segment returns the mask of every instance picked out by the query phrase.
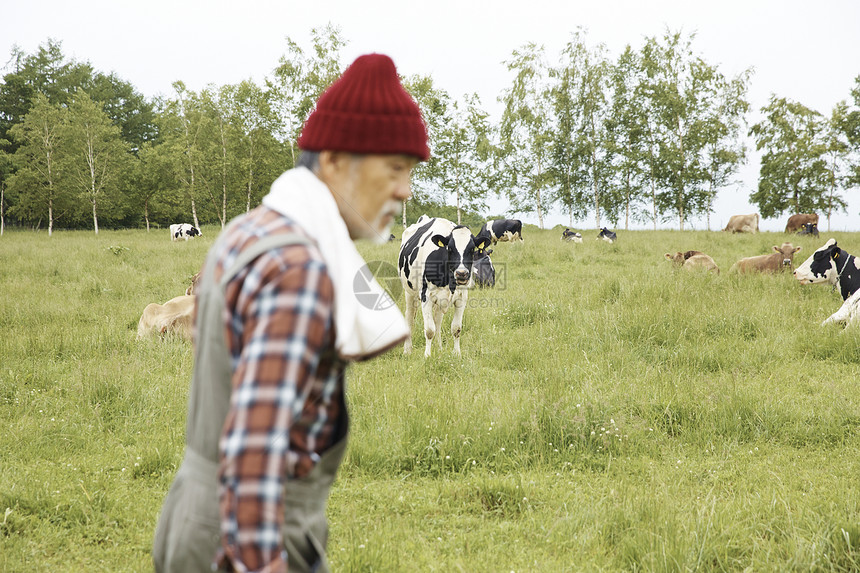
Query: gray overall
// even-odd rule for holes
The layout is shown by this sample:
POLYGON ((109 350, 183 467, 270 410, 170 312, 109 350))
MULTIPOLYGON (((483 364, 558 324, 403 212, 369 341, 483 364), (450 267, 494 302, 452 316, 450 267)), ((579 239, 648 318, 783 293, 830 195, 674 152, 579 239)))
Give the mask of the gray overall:
MULTIPOLYGON (((215 285, 213 278, 217 248, 212 249, 205 265, 197 299, 197 338, 195 342, 195 363, 189 400, 185 456, 165 500, 156 530, 153 551, 155 570, 159 573, 190 573, 210 571, 220 542, 220 522, 218 488, 218 444, 230 403, 232 371, 230 353, 224 338, 224 295, 227 283, 243 268, 263 253, 274 248, 296 244, 307 244, 308 240, 296 234, 265 236, 240 254, 237 261, 215 285)), ((290 573, 310 571, 328 572, 325 551, 328 529, 325 516, 326 503, 331 485, 346 448, 346 437, 324 453, 310 474, 303 478, 287 481, 284 499, 285 518, 282 533, 290 573)))

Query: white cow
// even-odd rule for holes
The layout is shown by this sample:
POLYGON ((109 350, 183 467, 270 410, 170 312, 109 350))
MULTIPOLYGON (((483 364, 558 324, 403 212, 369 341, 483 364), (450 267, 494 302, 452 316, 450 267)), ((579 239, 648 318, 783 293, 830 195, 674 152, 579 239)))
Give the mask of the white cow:
POLYGON ((182 238, 186 241, 190 238, 197 236, 202 236, 202 232, 198 228, 186 223, 170 225, 171 240, 176 241, 182 238))
MULTIPOLYGON (((490 243, 489 233, 479 233, 478 238, 474 237, 469 229, 442 218, 430 218, 425 215, 404 231, 398 261, 398 268, 406 299, 406 319, 411 334, 417 307, 421 304, 426 343, 425 348, 425 357, 431 357, 431 342, 435 337, 441 349, 441 319, 452 307, 454 311, 451 330, 454 341, 454 354, 460 355, 460 336, 469 290, 473 285, 473 258, 476 252, 483 251, 490 243)), ((404 354, 410 353, 412 348, 411 335, 404 344, 404 354)))

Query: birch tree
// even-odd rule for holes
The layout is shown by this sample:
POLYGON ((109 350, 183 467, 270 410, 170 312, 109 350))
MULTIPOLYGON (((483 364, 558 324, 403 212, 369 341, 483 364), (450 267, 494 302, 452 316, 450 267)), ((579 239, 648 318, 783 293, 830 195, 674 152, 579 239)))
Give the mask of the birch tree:
POLYGON ((508 70, 514 74, 512 85, 504 90, 499 100, 504 106, 500 129, 500 145, 497 168, 505 179, 506 187, 505 193, 515 212, 536 212, 540 228, 544 229, 544 216, 546 208, 546 196, 551 186, 551 174, 549 170, 552 135, 548 67, 545 61, 544 47, 530 43, 513 52, 511 59, 505 62, 508 70))
POLYGON ((644 202, 647 177, 647 121, 641 98, 637 97, 637 87, 641 80, 638 54, 628 45, 622 53, 610 72, 611 78, 612 101, 606 123, 608 150, 612 167, 612 177, 620 195, 621 205, 624 211, 624 228, 628 230, 631 219, 643 219, 640 207, 644 202))
POLYGON ((437 182, 442 177, 442 157, 436 148, 443 137, 443 131, 447 126, 450 117, 449 107, 451 103, 451 97, 446 91, 435 86, 431 77, 417 75, 405 79, 403 83, 405 88, 415 100, 419 107, 428 132, 428 144, 430 148, 430 159, 426 162, 419 162, 412 172, 412 199, 403 202, 402 223, 404 229, 407 225, 407 208, 414 203, 424 203, 443 200, 442 189, 437 182))
POLYGON ((573 165, 577 168, 578 192, 574 192, 574 202, 579 204, 581 210, 590 210, 594 215, 596 228, 600 228, 602 215, 609 214, 610 219, 617 220, 616 201, 608 192, 607 185, 610 172, 608 146, 607 121, 608 103, 607 96, 609 68, 605 47, 601 44, 591 48, 587 45, 584 31, 579 29, 562 50, 562 65, 573 80, 565 84, 570 92, 566 96, 571 102, 574 113, 570 132, 555 130, 556 136, 572 142, 573 165))
POLYGON ((269 100, 278 123, 277 136, 287 145, 290 161, 286 168, 295 166, 297 150, 295 143, 305 122, 320 94, 342 73, 341 51, 346 45, 340 29, 329 24, 323 28, 315 28, 311 30, 312 50, 306 51, 294 40, 287 38, 287 53, 281 57, 272 77, 266 83, 269 100))
POLYGON ((656 197, 662 208, 675 210, 680 230, 684 230, 685 221, 691 213, 696 196, 701 191, 699 175, 696 170, 696 122, 704 106, 700 106, 701 91, 707 83, 700 77, 711 71, 703 61, 695 59, 691 48, 692 36, 684 39, 680 33, 667 32, 662 39, 648 38, 643 49, 643 64, 651 89, 653 110, 660 129, 660 160, 667 167, 663 172, 663 191, 656 197))
POLYGON ((17 199, 15 210, 22 216, 28 211, 42 212, 47 216, 48 226, 48 237, 52 236, 55 221, 58 217, 58 210, 63 213, 69 204, 69 199, 61 185, 61 162, 63 150, 62 139, 66 115, 62 109, 51 104, 45 95, 38 93, 34 98, 32 106, 21 122, 14 125, 10 130, 10 135, 17 144, 17 149, 13 157, 17 172, 11 177, 10 186, 16 191, 17 199))
POLYGON ((189 92, 183 82, 179 81, 172 84, 178 98, 172 102, 174 117, 179 121, 179 128, 173 134, 180 149, 181 157, 177 166, 177 173, 189 200, 194 227, 200 228, 197 207, 198 173, 201 169, 203 157, 200 147, 200 133, 206 123, 207 119, 201 111, 194 93, 189 92))
POLYGON ((94 232, 99 233, 99 208, 115 209, 121 206, 121 198, 117 184, 128 152, 126 144, 122 141, 119 128, 113 124, 98 102, 94 102, 83 90, 78 90, 70 106, 68 120, 64 129, 64 137, 67 141, 68 151, 65 158, 72 186, 79 196, 91 206, 94 232))
POLYGON ((230 119, 235 137, 235 156, 238 169, 241 173, 242 186, 244 190, 246 212, 250 210, 252 205, 257 199, 259 184, 265 176, 275 178, 278 174, 266 169, 266 159, 272 155, 274 140, 272 136, 276 123, 270 104, 265 92, 251 81, 244 81, 232 88, 232 103, 230 119))
POLYGON ((745 117, 749 107, 746 97, 747 88, 751 70, 747 70, 733 79, 727 79, 718 73, 714 79, 716 101, 709 106, 701 122, 699 137, 701 142, 700 161, 704 179, 707 186, 704 192, 706 203, 704 208, 707 218, 707 227, 710 231, 710 217, 718 190, 731 185, 739 167, 746 159, 746 148, 740 136, 741 129, 745 124, 745 117))
POLYGON ((762 152, 758 189, 750 195, 750 201, 757 205, 762 216, 766 218, 777 216, 787 211, 792 214, 814 212, 826 209, 827 203, 825 172, 826 168, 824 135, 827 129, 824 117, 819 113, 799 103, 773 95, 766 106, 761 109, 764 119, 751 127, 750 134, 755 138, 757 149, 762 152))
POLYGON ((824 153, 825 165, 823 173, 825 180, 826 205, 824 209, 828 223, 828 232, 830 228, 832 215, 835 210, 846 210, 847 204, 837 191, 847 179, 846 174, 848 165, 849 143, 845 128, 850 114, 847 103, 843 101, 838 103, 833 109, 823 135, 824 141, 824 153))
POLYGON ((436 147, 439 158, 439 166, 437 182, 443 194, 454 195, 457 212, 457 225, 461 224, 462 210, 479 211, 486 209, 486 198, 490 188, 491 177, 492 147, 487 113, 480 108, 480 100, 477 95, 465 96, 463 103, 456 101, 450 106, 447 125, 443 128, 436 147))

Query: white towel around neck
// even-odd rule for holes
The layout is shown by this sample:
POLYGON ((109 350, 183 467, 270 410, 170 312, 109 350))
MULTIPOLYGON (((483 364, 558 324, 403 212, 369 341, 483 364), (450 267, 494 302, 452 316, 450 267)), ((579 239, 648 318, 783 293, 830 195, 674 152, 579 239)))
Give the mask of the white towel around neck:
POLYGON ((334 288, 334 319, 336 330, 336 348, 340 357, 346 360, 360 360, 372 357, 403 341, 410 334, 402 313, 388 294, 377 282, 353 243, 329 188, 307 168, 300 167, 283 173, 272 185, 269 193, 263 199, 263 204, 289 218, 303 229, 316 243, 327 266, 334 288))

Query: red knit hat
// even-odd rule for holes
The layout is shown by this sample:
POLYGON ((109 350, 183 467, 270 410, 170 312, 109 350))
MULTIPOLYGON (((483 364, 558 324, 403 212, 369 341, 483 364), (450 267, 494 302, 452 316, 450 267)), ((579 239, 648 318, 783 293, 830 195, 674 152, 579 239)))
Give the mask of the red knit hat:
POLYGON ((326 150, 378 154, 402 154, 414 156, 425 162, 430 157, 426 127, 417 104, 400 83, 394 63, 389 57, 381 54, 370 54, 358 57, 320 97, 305 124, 298 140, 298 147, 303 150, 314 151, 326 150))

